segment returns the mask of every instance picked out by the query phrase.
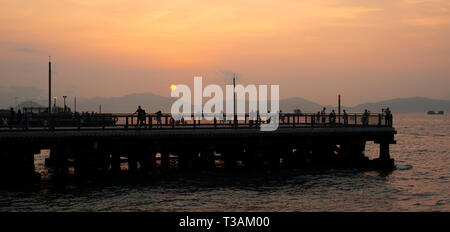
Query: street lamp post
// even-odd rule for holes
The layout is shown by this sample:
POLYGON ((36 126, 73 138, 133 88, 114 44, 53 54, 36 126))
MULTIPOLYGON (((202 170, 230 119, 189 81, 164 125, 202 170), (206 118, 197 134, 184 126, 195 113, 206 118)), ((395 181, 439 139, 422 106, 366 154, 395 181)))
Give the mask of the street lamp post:
POLYGON ((338 94, 338 121, 340 124, 341 120, 341 94, 338 94))
POLYGON ((56 105, 57 97, 53 97, 54 101, 53 109, 55 112, 56 109, 56 105))
POLYGON ((66 100, 67 96, 63 96, 64 102, 64 112, 68 111, 67 110, 66 104, 66 100))
POLYGON ((16 112, 18 109, 18 101, 19 97, 15 97, 15 107, 14 105, 16 112))
POLYGON ((234 73, 233 80, 233 102, 234 110, 233 108, 234 112, 234 128, 237 128, 238 124, 236 123, 238 123, 237 118, 237 114, 236 109, 237 111, 236 102, 236 89, 235 91, 236 84, 235 79, 236 75, 234 73))
POLYGON ((48 112, 50 115, 52 111, 51 102, 51 97, 52 99, 51 92, 51 58, 49 55, 49 73, 48 82, 49 86, 48 93, 49 94, 48 99, 48 112))

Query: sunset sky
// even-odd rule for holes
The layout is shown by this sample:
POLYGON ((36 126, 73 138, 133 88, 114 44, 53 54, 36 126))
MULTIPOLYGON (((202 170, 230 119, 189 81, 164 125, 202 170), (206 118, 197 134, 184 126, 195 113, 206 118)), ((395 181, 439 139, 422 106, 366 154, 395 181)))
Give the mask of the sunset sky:
POLYGON ((222 85, 231 83, 231 73, 236 72, 239 76, 238 82, 244 84, 279 84, 281 98, 302 97, 323 104, 336 104, 336 95, 341 92, 344 104, 350 105, 399 97, 424 96, 434 98, 450 98, 450 0, 382 0, 378 1, 356 0, 307 0, 303 1, 293 0, 263 1, 257 0, 198 1, 194 0, 93 0, 89 1, 75 0, 0 0, 0 86, 33 86, 47 90, 47 61, 50 54, 54 65, 54 81, 55 95, 76 95, 82 97, 109 97, 135 93, 150 92, 164 96, 170 96, 170 84, 192 84, 194 75, 203 75, 205 84, 214 83, 222 85))

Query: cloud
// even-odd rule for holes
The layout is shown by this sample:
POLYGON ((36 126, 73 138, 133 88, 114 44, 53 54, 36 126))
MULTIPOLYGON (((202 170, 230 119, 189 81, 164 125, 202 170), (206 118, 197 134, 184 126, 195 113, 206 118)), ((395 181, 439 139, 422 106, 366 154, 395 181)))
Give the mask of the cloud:
POLYGON ((450 24, 450 17, 440 16, 436 17, 425 17, 406 19, 404 22, 409 25, 416 26, 435 27, 443 25, 450 24))
POLYGON ((15 51, 22 53, 31 54, 38 54, 42 53, 42 51, 35 49, 27 47, 17 47, 19 48, 15 48, 15 51))
POLYGON ((353 19, 357 18, 364 15, 374 12, 384 11, 383 10, 382 8, 378 8, 356 7, 343 7, 335 8, 329 7, 331 8, 325 8, 319 11, 315 12, 315 14, 321 16, 319 17, 332 18, 353 19))

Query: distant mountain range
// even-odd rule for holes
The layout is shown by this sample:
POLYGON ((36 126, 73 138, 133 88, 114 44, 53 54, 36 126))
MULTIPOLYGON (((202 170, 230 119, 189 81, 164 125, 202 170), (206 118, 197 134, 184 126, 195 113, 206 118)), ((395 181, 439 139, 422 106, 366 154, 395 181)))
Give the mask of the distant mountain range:
POLYGON ((450 101, 447 100, 433 99, 421 97, 415 97, 411 98, 400 98, 383 101, 372 103, 367 103, 356 105, 358 106, 351 107, 352 111, 357 112, 362 111, 366 109, 373 111, 378 111, 382 108, 388 107, 394 112, 404 113, 411 112, 426 112, 430 110, 442 110, 447 112, 450 111, 450 101))
MULTIPOLYGON (((148 112, 154 112, 161 110, 164 112, 169 112, 172 104, 176 99, 157 95, 150 93, 139 93, 137 94, 130 94, 119 97, 105 98, 106 97, 86 98, 79 98, 77 102, 77 111, 99 111, 99 105, 101 104, 102 112, 134 112, 139 104, 148 112)), ((372 112, 380 112, 382 108, 389 107, 392 112, 402 113, 413 112, 426 112, 430 110, 442 110, 448 112, 450 111, 450 100, 433 99, 422 97, 413 97, 411 98, 400 98, 370 103, 364 103, 352 107, 342 106, 342 109, 346 109, 349 112, 361 112, 367 109, 372 112)), ((300 109, 304 112, 315 112, 320 111, 324 106, 329 110, 338 108, 335 106, 323 105, 298 97, 280 100, 280 109, 286 112, 292 112, 296 109, 300 109)), ((41 90, 31 88, 16 87, 14 94, 19 92, 23 92, 27 94, 28 99, 34 99, 33 101, 27 100, 18 102, 19 107, 40 105, 47 106, 47 100, 36 96, 30 97, 29 95, 35 94, 39 96, 45 96, 41 90)), ((4 88, 0 87, 0 108, 8 108, 14 100, 11 89, 6 92, 4 88)), ((74 104, 72 99, 66 103, 69 107, 73 108, 74 104)), ((60 101, 58 106, 63 106, 60 101)))

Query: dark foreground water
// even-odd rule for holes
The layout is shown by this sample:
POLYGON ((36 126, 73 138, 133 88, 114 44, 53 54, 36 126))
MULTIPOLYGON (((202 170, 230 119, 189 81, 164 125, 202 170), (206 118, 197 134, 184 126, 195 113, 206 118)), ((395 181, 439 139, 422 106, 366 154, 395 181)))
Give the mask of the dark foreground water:
MULTIPOLYGON (((387 173, 372 171, 362 172, 354 170, 334 170, 311 172, 290 171, 268 172, 253 174, 245 173, 213 172, 170 174, 147 177, 137 177, 123 176, 79 183, 56 184, 50 180, 48 172, 43 165, 44 154, 36 156, 36 167, 44 176, 43 182, 25 190, 0 188, 0 211, 450 211, 450 187, 449 183, 450 171, 450 143, 449 139, 450 123, 449 116, 430 116, 423 114, 401 114, 395 116, 394 125, 398 132, 396 138, 398 145, 391 145, 391 156, 396 159, 397 170, 387 173)), ((378 156, 378 146, 368 144, 366 154, 372 158, 378 156)))

